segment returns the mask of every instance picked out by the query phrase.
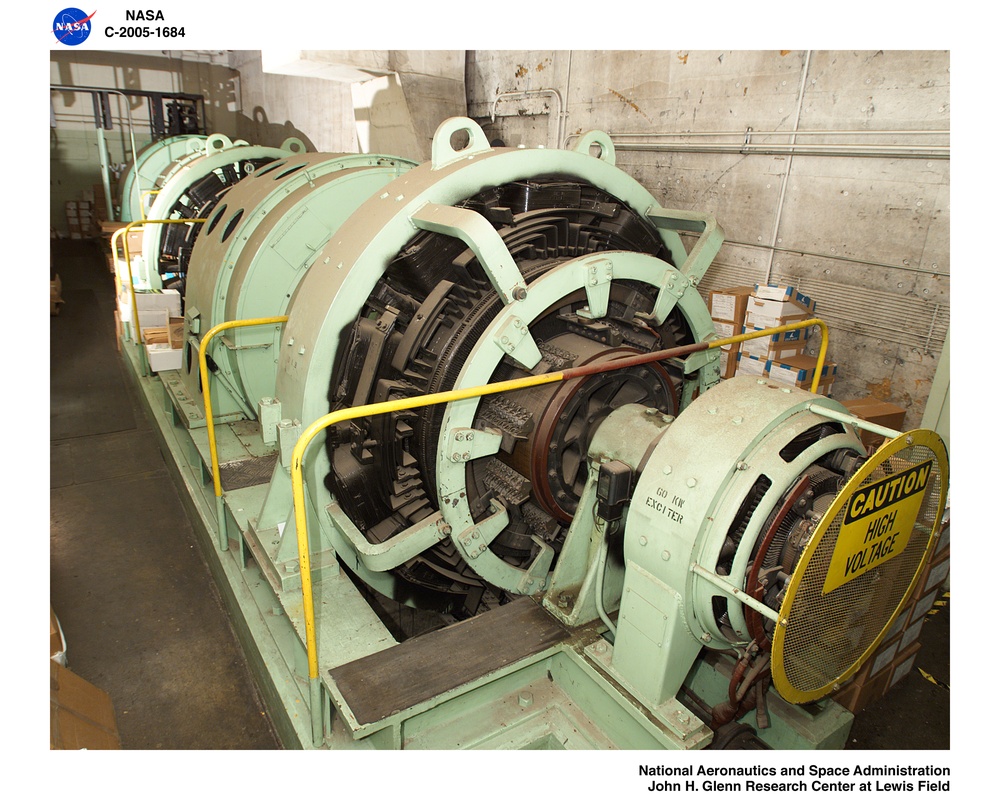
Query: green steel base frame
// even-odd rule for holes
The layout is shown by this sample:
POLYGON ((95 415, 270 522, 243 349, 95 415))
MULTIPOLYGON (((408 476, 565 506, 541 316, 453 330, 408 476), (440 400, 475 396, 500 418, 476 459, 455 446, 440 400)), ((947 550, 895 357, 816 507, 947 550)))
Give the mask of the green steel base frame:
MULTIPOLYGON (((329 671, 396 646, 395 640, 349 578, 330 556, 314 565, 323 577, 315 582, 321 670, 325 695, 324 749, 698 749, 709 745, 712 731, 678 701, 670 714, 653 716, 605 671, 613 647, 605 641, 600 623, 582 626, 545 648, 372 723, 358 723, 329 671)), ((206 429, 188 427, 168 386, 179 377, 171 372, 150 375, 139 348, 127 341, 121 343, 124 363, 150 419, 205 556, 279 739, 286 749, 313 748, 309 702, 309 687, 300 584, 295 574, 276 574, 266 532, 257 532, 244 509, 259 508, 265 485, 226 492, 230 548, 221 552, 217 545, 216 507, 210 471, 206 429)), ((814 704, 808 710, 787 704, 772 691, 769 696, 771 726, 757 734, 774 749, 827 749, 844 747, 854 716, 833 701, 814 704)), ((697 661, 685 686, 710 704, 724 699, 728 682, 725 657, 716 654, 697 661)), ((221 462, 269 455, 246 451, 247 435, 233 426, 256 425, 245 421, 220 427, 221 462)))

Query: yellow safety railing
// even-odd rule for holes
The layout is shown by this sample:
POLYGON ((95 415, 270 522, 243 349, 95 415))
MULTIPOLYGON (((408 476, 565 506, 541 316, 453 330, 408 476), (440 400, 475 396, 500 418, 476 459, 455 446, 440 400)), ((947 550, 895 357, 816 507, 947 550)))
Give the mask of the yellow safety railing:
POLYGON ((218 454, 211 398, 210 375, 207 364, 207 356, 208 346, 214 337, 223 331, 235 328, 285 323, 289 317, 283 315, 244 320, 233 320, 220 323, 211 328, 202 338, 199 347, 199 371, 205 409, 213 481, 219 528, 217 533, 219 550, 228 550, 228 536, 224 505, 224 499, 220 476, 218 454))
POLYGON ((315 615, 303 480, 303 462, 305 450, 319 432, 332 425, 353 419, 428 406, 548 384, 726 346, 754 339, 814 326, 820 326, 822 340, 812 387, 813 394, 817 390, 828 347, 828 328, 821 320, 816 318, 758 331, 669 349, 541 375, 515 379, 482 386, 460 389, 342 409, 320 417, 303 431, 292 450, 291 463, 292 493, 302 591, 309 676, 311 721, 314 746, 320 747, 323 739, 318 654, 316 642, 315 615))
MULTIPOLYGON (((131 222, 120 228, 113 233, 111 241, 112 257, 113 262, 117 257, 117 243, 123 239, 123 250, 128 280, 132 318, 133 338, 135 344, 141 344, 141 334, 136 297, 131 266, 131 256, 128 244, 128 233, 134 230, 142 230, 145 225, 156 224, 197 224, 206 222, 206 219, 168 219, 164 220, 140 220, 131 222)), ((116 296, 120 289, 120 279, 116 268, 116 296)))

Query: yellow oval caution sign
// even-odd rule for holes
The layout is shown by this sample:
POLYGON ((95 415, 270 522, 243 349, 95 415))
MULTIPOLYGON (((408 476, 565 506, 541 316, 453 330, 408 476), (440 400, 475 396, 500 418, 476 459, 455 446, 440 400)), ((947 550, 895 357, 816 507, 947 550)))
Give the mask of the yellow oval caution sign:
POLYGON ((887 561, 905 549, 922 505, 933 465, 931 459, 920 464, 858 489, 848 498, 844 519, 823 588, 824 595, 887 561))
POLYGON ((945 444, 935 432, 920 428, 888 441, 853 474, 818 522, 788 582, 772 641, 772 680, 781 697, 796 704, 815 700, 842 686, 875 651, 909 597, 932 550, 945 507, 948 484, 948 462, 945 444))

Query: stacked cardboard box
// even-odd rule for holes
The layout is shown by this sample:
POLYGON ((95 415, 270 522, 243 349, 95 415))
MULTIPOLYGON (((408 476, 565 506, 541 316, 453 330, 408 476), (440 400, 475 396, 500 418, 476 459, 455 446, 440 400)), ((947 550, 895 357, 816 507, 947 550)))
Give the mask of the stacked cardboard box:
POLYGON ((101 236, 103 222, 110 219, 103 184, 95 184, 89 189, 84 190, 78 194, 77 198, 66 202, 65 209, 68 231, 71 239, 81 239, 101 236))
POLYGON ((184 322, 183 317, 176 316, 165 316, 165 326, 145 327, 141 330, 150 369, 154 373, 164 371, 180 369, 182 364, 184 333, 184 322))
MULTIPOLYGON (((753 292, 753 287, 741 286, 709 292, 709 307, 716 332, 720 337, 726 338, 741 334, 748 301, 753 292)), ((736 372, 737 358, 740 351, 740 344, 736 344, 720 348, 720 373, 722 378, 731 378, 736 372)))
MULTIPOLYGON (((772 361, 768 374, 773 381, 803 388, 811 391, 818 364, 818 358, 803 354, 777 359, 772 361)), ((837 369, 837 364, 825 361, 822 368, 819 382, 816 389, 817 394, 829 396, 837 369)))
MULTIPOLYGON (((816 302, 788 284, 755 284, 753 293, 748 302, 742 332, 746 333, 785 325, 806 320, 814 316, 816 302)), ((808 329, 798 329, 766 337, 750 340, 743 344, 743 352, 769 360, 786 358, 801 354, 805 349, 808 329)))
POLYGON ((941 527, 930 558, 918 578, 913 592, 891 628, 873 655, 862 665, 849 683, 833 695, 833 699, 852 712, 856 712, 883 696, 912 670, 920 647, 919 636, 925 622, 948 578, 950 569, 950 523, 944 522, 941 527))
POLYGON ((101 223, 111 218, 107 206, 107 199, 104 190, 103 184, 97 183, 90 188, 82 193, 82 198, 91 203, 95 224, 95 229, 99 230, 101 223))
MULTIPOLYGON (((748 340, 742 343, 734 374, 767 377, 779 382, 811 389, 818 359, 805 354, 808 337, 808 327, 748 340)), ((805 321, 815 316, 816 302, 789 284, 755 284, 748 300, 740 333, 749 333, 805 321)), ((817 392, 829 396, 837 367, 833 363, 825 362, 817 392)))

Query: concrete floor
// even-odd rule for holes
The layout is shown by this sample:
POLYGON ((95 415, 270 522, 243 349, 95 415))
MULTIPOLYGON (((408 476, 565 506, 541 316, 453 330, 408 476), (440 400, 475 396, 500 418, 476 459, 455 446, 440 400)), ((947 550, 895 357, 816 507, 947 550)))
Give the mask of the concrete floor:
POLYGON ((114 704, 123 749, 142 750, 275 749, 279 747, 195 537, 143 411, 126 378, 115 344, 113 279, 95 242, 55 242, 52 268, 61 276, 65 303, 51 321, 50 600, 65 633, 69 669, 109 693, 114 704))
MULTIPOLYGON (((162 460, 153 433, 128 380, 116 348, 114 325, 114 285, 97 242, 54 241, 52 268, 61 276, 65 303, 51 321, 51 409, 50 554, 51 600, 67 638, 70 669, 109 693, 114 704, 123 747, 136 750, 275 749, 280 747, 260 700, 183 506, 162 460)), ((886 697, 870 705, 856 720, 847 747, 860 750, 948 749, 950 700, 949 607, 944 599, 925 621, 915 667, 886 697)))

